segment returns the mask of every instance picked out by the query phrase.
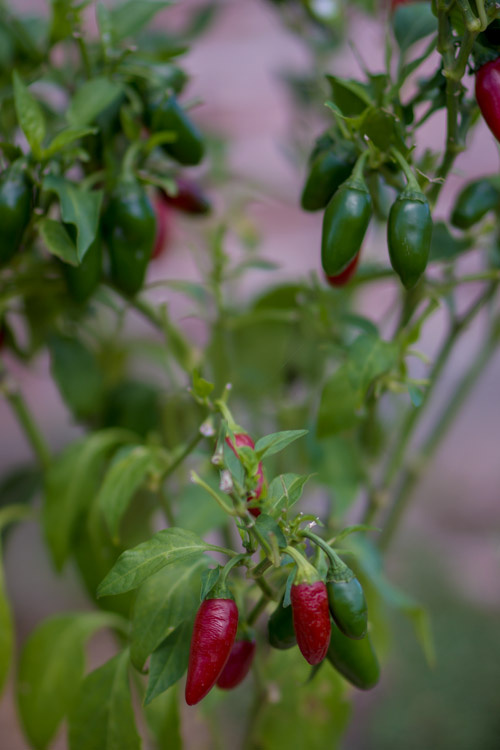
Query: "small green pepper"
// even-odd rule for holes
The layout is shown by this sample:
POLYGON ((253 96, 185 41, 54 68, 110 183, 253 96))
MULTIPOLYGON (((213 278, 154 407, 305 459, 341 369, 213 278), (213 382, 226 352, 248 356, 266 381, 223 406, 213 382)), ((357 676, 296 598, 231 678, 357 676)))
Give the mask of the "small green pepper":
POLYGON ((478 222, 490 211, 500 206, 500 185, 498 179, 490 178, 483 178, 469 183, 465 186, 458 196, 454 206, 451 218, 451 223, 456 227, 462 229, 468 229, 478 222))
POLYGON ((354 166, 354 160, 351 153, 343 149, 325 151, 317 155, 310 166, 308 176, 301 197, 301 205, 304 210, 313 212, 324 208, 328 203, 333 195, 340 186, 350 175, 354 166))
POLYGON ((327 581, 327 587, 330 612, 336 624, 345 635, 353 639, 362 639, 367 633, 367 606, 362 587, 357 578, 353 575, 349 580, 335 580, 327 581))
MULTIPOLYGON (((100 237, 98 234, 94 241, 87 250, 83 259, 79 266, 75 266, 65 263, 62 264, 62 268, 69 294, 77 304, 83 304, 90 298, 97 287, 101 279, 102 269, 102 246, 100 237)), ((74 243, 76 240, 76 227, 72 224, 68 224, 64 226, 74 243)))
POLYGON ((363 166, 369 152, 365 152, 358 160, 351 177, 341 185, 328 204, 324 216, 323 222, 321 256, 323 268, 327 276, 334 276, 340 274, 353 259, 359 251, 372 214, 372 200, 363 178, 363 166))
POLYGON ((32 192, 30 184, 21 163, 16 162, 5 171, 0 178, 0 223, 1 231, 0 254, 0 265, 7 264, 19 249, 23 235, 30 221, 32 200, 32 192))
POLYGON ((172 131, 176 136, 176 140, 170 143, 164 143, 163 148, 172 158, 184 165, 198 165, 204 156, 204 147, 203 138, 199 130, 178 103, 174 95, 153 101, 150 107, 150 121, 153 132, 172 131))
POLYGON ((156 222, 154 210, 144 188, 136 181, 130 178, 120 182, 111 195, 104 217, 104 229, 111 260, 111 276, 116 286, 126 293, 133 295, 141 289, 154 245, 156 233, 156 222))
POLYGON ((297 644, 293 622, 293 614, 291 606, 283 607, 283 597, 282 599, 270 617, 268 623, 268 637, 270 645, 275 649, 284 650, 291 648, 297 644))
POLYGON ((359 640, 353 640, 342 633, 335 623, 332 624, 330 644, 327 654, 327 658, 335 669, 347 680, 356 687, 362 690, 367 690, 373 688, 379 680, 380 674, 380 669, 376 655, 368 635, 359 640))
POLYGON ((405 172, 408 182, 407 187, 398 197, 392 206, 389 214, 387 230, 387 236, 390 260, 393 268, 399 276, 405 288, 409 289, 415 286, 426 268, 429 256, 433 225, 430 209, 427 199, 421 191, 417 181, 409 167, 399 153, 395 152, 396 157, 405 172))

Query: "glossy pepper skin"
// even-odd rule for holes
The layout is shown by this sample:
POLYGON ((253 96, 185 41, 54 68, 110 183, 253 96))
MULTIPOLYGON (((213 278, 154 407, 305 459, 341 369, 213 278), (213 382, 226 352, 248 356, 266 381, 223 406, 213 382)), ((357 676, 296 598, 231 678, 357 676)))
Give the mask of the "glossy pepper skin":
POLYGON ((330 150, 316 156, 311 165, 301 196, 301 205, 304 210, 312 212, 322 209, 326 206, 338 188, 350 175, 354 166, 354 160, 342 152, 338 154, 330 150))
POLYGON ((313 583, 305 582, 293 585, 291 589, 291 600, 294 628, 299 648, 306 661, 312 665, 319 664, 326 656, 330 640, 331 625, 326 586, 321 580, 313 583))
POLYGON ((344 635, 333 622, 327 657, 334 668, 347 680, 357 688, 363 690, 368 690, 372 688, 378 683, 380 676, 380 669, 376 655, 368 635, 357 641, 344 635))
POLYGON ((360 256, 359 251, 342 272, 336 275, 332 276, 326 276, 326 279, 329 285, 333 286, 338 288, 346 285, 351 279, 355 274, 359 262, 360 256))
POLYGON ((365 637, 367 630, 367 607, 362 586, 354 575, 349 581, 327 581, 327 587, 330 612, 336 624, 344 635, 352 639, 360 639, 365 637))
MULTIPOLYGON (((238 433, 234 435, 236 447, 229 438, 226 437, 226 442, 236 455, 238 455, 237 451, 237 447, 242 446, 247 446, 253 449, 255 446, 254 442, 248 434, 244 433, 238 433)), ((260 497, 262 491, 264 479, 262 463, 260 461, 257 471, 257 484, 255 490, 247 497, 247 501, 251 501, 260 497)), ((260 509, 256 507, 253 507, 248 510, 254 517, 258 517, 261 513, 260 509)))
POLYGON ((469 183, 465 186, 458 196, 454 206, 451 218, 451 223, 456 227, 462 229, 467 229, 473 226, 477 223, 490 211, 500 206, 500 190, 493 183, 491 179, 480 179, 469 183))
POLYGON ((369 192, 360 174, 355 174, 342 184, 328 204, 324 214, 322 232, 321 259, 324 271, 327 276, 337 276, 347 267, 359 252, 364 237, 372 214, 372 200, 369 192))
POLYGON ((201 133, 186 113, 178 103, 176 97, 172 96, 155 101, 151 104, 151 125, 153 132, 171 131, 177 135, 175 142, 163 144, 163 149, 174 159, 178 162, 185 165, 196 165, 200 163, 204 154, 204 145, 201 133))
POLYGON ((293 621, 292 606, 283 607, 283 598, 268 620, 268 637, 270 645, 275 649, 286 650, 297 645, 293 621))
POLYGON ((104 218, 104 225, 111 262, 111 276, 116 286, 126 293, 132 295, 138 292, 143 284, 148 264, 153 251, 156 234, 156 220, 154 210, 144 188, 136 181, 128 180, 119 184, 112 194, 104 218))
POLYGON ((165 203, 180 212, 192 215, 205 215, 211 212, 211 205, 208 199, 198 184, 193 181, 182 177, 177 180, 177 193, 174 197, 164 193, 163 196, 165 203))
POLYGON ((225 666, 216 683, 218 688, 229 690, 238 686, 246 677, 251 667, 254 657, 257 643, 253 640, 237 640, 234 644, 225 666))
MULTIPOLYGON (((100 283, 102 272, 102 264, 103 258, 101 238, 98 234, 93 242, 87 250, 83 259, 79 266, 72 266, 66 263, 62 264, 62 268, 69 294, 76 303, 81 305, 88 301, 100 283)), ((76 240, 76 227, 72 224, 68 224, 64 226, 74 243, 76 240)))
POLYGON ((410 289, 417 283, 426 268, 429 256, 432 233, 432 219, 428 202, 423 194, 411 188, 407 188, 398 197, 392 206, 389 215, 387 229, 387 236, 390 260, 393 268, 399 276, 405 288, 410 289))
POLYGON ((475 81, 475 91, 476 99, 482 115, 489 128, 497 140, 500 141, 500 57, 495 60, 491 61, 480 67, 476 74, 475 81))
POLYGON ((9 262, 19 249, 23 235, 29 223, 31 214, 32 192, 30 184, 24 172, 19 165, 14 164, 4 172, 0 178, 0 223, 1 231, 0 254, 0 266, 9 262))
POLYGON ((222 599, 214 598, 203 601, 196 615, 191 642, 187 678, 185 692, 185 697, 187 705, 195 705, 205 697, 215 685, 223 670, 229 658, 236 636, 238 621, 238 610, 234 600, 226 598, 222 599))

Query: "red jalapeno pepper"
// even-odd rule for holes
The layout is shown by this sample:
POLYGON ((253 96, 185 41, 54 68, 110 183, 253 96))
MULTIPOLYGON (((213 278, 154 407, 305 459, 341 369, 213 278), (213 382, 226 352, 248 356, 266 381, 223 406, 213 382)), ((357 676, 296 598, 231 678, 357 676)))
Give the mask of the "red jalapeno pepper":
MULTIPOLYGON (((226 441, 236 455, 238 455, 237 448, 240 446, 247 446, 253 449, 255 446, 254 442, 248 434, 244 433, 238 433, 234 435, 236 447, 228 437, 226 441)), ((247 496, 247 501, 251 501, 260 497, 262 491, 264 479, 262 463, 260 461, 257 471, 257 485, 254 491, 247 496)), ((253 507, 249 508, 249 512, 255 517, 259 516, 261 512, 260 508, 253 507)))
POLYGON ((318 664, 324 659, 327 653, 330 640, 331 628, 327 590, 324 582, 317 581, 313 583, 304 582, 293 585, 291 589, 291 600, 294 628, 299 648, 302 654, 309 664, 313 665, 318 664))
POLYGON ((255 654, 256 644, 254 640, 237 640, 234 644, 227 662, 216 683, 219 688, 224 689, 232 689, 238 686, 246 677, 250 669, 255 654))

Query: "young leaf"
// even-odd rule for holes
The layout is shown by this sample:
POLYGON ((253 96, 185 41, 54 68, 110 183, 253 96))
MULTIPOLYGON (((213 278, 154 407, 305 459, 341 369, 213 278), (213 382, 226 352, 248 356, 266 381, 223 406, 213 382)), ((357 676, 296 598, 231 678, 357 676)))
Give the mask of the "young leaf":
POLYGON ((180 732, 180 717, 178 701, 178 686, 172 686, 169 690, 162 693, 144 707, 144 711, 147 723, 155 738, 159 750, 182 750, 183 744, 180 732))
POLYGON ((104 77, 97 77, 86 82, 78 88, 70 104, 66 117, 69 124, 75 127, 81 127, 92 123, 99 114, 117 100, 123 93, 123 89, 122 85, 115 81, 104 77))
POLYGON ((39 221, 38 226, 41 236, 48 251, 66 263, 74 266, 78 266, 78 261, 77 250, 68 234, 60 222, 47 218, 43 218, 39 221))
POLYGON ((18 73, 14 70, 13 77, 14 100, 17 118, 20 126, 33 152, 35 158, 39 158, 41 153, 41 145, 46 133, 46 126, 44 116, 40 106, 38 102, 23 82, 18 73))
POLYGON ((97 630, 112 623, 113 616, 105 612, 63 615, 59 615, 44 621, 28 638, 21 653, 17 682, 17 699, 20 716, 23 728, 31 744, 37 748, 45 748, 55 735, 63 719, 74 706, 80 683, 83 677, 85 656, 84 651, 85 642, 97 630))
POLYGON ((132 35, 137 35, 154 17, 159 11, 171 5, 173 0, 128 0, 113 8, 110 13, 114 41, 118 42, 132 35))
POLYGON ((155 697, 166 690, 178 681, 187 669, 189 657, 191 634, 193 623, 189 620, 178 626, 152 654, 150 664, 150 675, 145 700, 146 705, 152 701, 155 697))
POLYGON ((353 427, 358 422, 357 410, 359 402, 359 392, 354 386, 349 376, 349 370, 347 364, 343 364, 328 379, 323 389, 320 402, 317 423, 317 437, 322 438, 353 427))
POLYGON ((348 371, 350 380, 354 388, 360 391, 362 396, 373 380, 395 367, 398 360, 398 349, 395 343, 385 341, 377 337, 365 334, 361 334, 354 342, 349 350, 348 371))
POLYGON ((152 471, 161 471, 162 465, 166 465, 165 459, 162 460, 162 449, 155 447, 147 447, 140 445, 123 447, 115 457, 105 476, 97 498, 97 503, 106 520, 112 536, 116 543, 119 541, 118 537, 119 527, 123 516, 135 493, 152 471))
POLYGON ((285 449, 291 443, 307 434, 308 430, 294 430, 290 431, 284 431, 267 435, 260 439, 258 441, 255 447, 255 451, 259 458, 261 458, 275 454, 285 449))
POLYGON ((406 51, 410 47, 417 41, 437 31, 437 19, 432 11, 430 3, 421 2, 413 2, 408 4, 398 6, 394 13, 393 20, 393 27, 396 40, 402 52, 406 51))
MULTIPOLYGON (((83 190, 69 180, 53 175, 48 175, 43 182, 43 190, 55 192, 58 196, 60 203, 62 222, 75 225, 77 237, 76 243, 77 251, 77 263, 81 263, 88 249, 96 237, 98 230, 100 213, 103 196, 102 191, 95 191, 83 190)), ((71 243, 73 250, 75 246, 71 243)))
POLYGON ((273 537, 279 548, 285 548, 287 545, 287 541, 281 529, 273 518, 265 513, 261 513, 256 519, 255 526, 262 538, 263 544, 268 547, 269 551, 272 551, 274 545, 273 542, 273 537))
POLYGON ((104 394, 104 380, 96 358, 91 350, 77 338, 53 334, 49 342, 49 348, 51 356, 51 368, 53 377, 59 388, 64 401, 78 419, 85 418, 94 415, 99 412, 104 394))
POLYGON ((69 750, 140 750, 141 742, 136 727, 128 677, 128 651, 124 651, 88 675, 83 682, 69 720, 69 750))
POLYGON ((46 475, 45 490, 45 500, 42 511, 42 521, 48 545, 56 568, 61 570, 71 551, 75 532, 84 511, 88 508, 96 493, 102 466, 109 452, 121 444, 128 442, 133 438, 133 434, 121 429, 112 428, 96 432, 70 445, 62 454, 53 461, 46 475))
POLYGON ((305 485, 312 475, 285 474, 274 478, 269 486, 268 495, 266 505, 266 512, 273 517, 278 517, 284 508, 289 509, 300 499, 305 485))
POLYGON ((100 596, 120 594, 138 587, 141 583, 167 565, 180 564, 191 558, 199 556, 208 549, 207 544, 195 534, 187 530, 178 528, 169 528, 156 533, 151 539, 123 553, 98 588, 97 595, 100 596))
POLYGON ((42 159, 48 159, 64 149, 65 147, 86 136, 97 132, 97 128, 93 127, 67 127, 57 134, 46 149, 43 150, 42 155, 42 159))
POLYGON ((139 590, 134 605, 132 620, 131 647, 131 660, 138 669, 142 669, 147 658, 174 629, 184 621, 193 617, 199 605, 200 578, 208 563, 207 558, 199 558, 185 564, 165 568, 147 580, 139 590))

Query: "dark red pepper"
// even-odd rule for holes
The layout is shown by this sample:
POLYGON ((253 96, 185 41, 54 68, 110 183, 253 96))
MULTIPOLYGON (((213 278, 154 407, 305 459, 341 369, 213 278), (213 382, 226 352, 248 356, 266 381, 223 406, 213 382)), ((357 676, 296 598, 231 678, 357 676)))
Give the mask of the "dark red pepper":
POLYGON ((215 685, 227 662, 235 640, 238 624, 238 610, 234 600, 227 598, 204 599, 196 615, 191 642, 187 678, 185 692, 185 698, 188 705, 195 705, 205 697, 215 685))
POLYGON ((155 241, 152 258, 155 259, 161 256, 166 249, 170 240, 172 217, 170 208, 165 201, 163 193, 159 192, 155 199, 154 206, 156 217, 156 232, 155 241))
POLYGON ((232 689, 238 686, 248 674, 255 654, 256 644, 254 640, 237 640, 234 644, 227 662, 223 670, 216 683, 219 688, 224 689, 232 689))
POLYGON ((164 199, 166 203, 181 212, 194 215, 203 215, 209 213, 211 209, 211 205, 204 193, 196 182, 183 178, 176 179, 177 187, 177 193, 174 197, 164 193, 164 199))
POLYGON ((346 268, 337 275, 329 276, 325 274, 326 279, 329 284, 334 287, 341 287, 347 284, 354 275, 356 271, 359 261, 360 253, 358 252, 346 267, 346 268))
POLYGON ((324 582, 318 581, 312 583, 305 582, 293 585, 291 589, 291 600, 294 628, 299 648, 302 654, 309 664, 314 665, 319 664, 326 656, 330 642, 331 628, 327 590, 324 582))
MULTIPOLYGON (((238 456, 237 447, 242 446, 247 446, 253 449, 255 448, 254 442, 248 434, 244 433, 239 433, 234 435, 236 446, 236 448, 230 439, 226 437, 226 441, 236 455, 238 456)), ((264 479, 262 463, 260 461, 257 471, 257 485, 254 491, 247 497, 247 502, 259 498, 262 492, 264 479)), ((249 508, 249 512, 255 517, 259 516, 261 512, 260 508, 253 507, 249 508)))
POLYGON ((500 57, 495 60, 487 63, 479 68, 476 74, 475 89, 476 99, 482 115, 489 128, 497 140, 500 141, 500 57))

